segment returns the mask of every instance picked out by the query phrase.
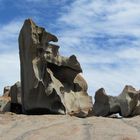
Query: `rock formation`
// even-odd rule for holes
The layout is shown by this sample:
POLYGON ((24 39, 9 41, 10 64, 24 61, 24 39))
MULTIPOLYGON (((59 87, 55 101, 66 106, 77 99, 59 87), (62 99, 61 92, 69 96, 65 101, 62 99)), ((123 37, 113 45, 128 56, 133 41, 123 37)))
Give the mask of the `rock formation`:
POLYGON ((17 113, 22 113, 22 110, 21 105, 22 107, 21 100, 21 87, 20 82, 16 82, 13 86, 9 87, 11 86, 4 87, 3 97, 2 95, 0 98, 0 112, 10 112, 10 111, 19 114, 17 113))
POLYGON ((76 116, 81 117, 92 116, 90 115, 117 117, 113 114, 119 113, 122 117, 128 117, 138 115, 140 115, 140 91, 136 91, 132 86, 126 86, 120 95, 115 97, 107 95, 104 89, 102 88, 97 91, 95 95, 95 102, 93 106, 92 101, 92 97, 88 96, 87 89, 88 87, 86 82, 81 75, 82 70, 80 64, 74 54, 69 57, 64 57, 59 54, 59 46, 51 42, 57 42, 58 40, 56 36, 48 32, 42 27, 37 26, 31 19, 26 19, 20 32, 19 39, 19 49, 21 73, 21 82, 16 82, 13 86, 4 88, 4 92, 2 97, 0 97, 0 112, 4 112, 9 111, 16 113, 33 114, 46 114, 50 113, 57 114, 67 114, 76 116))
POLYGON ((56 36, 50 33, 46 32, 44 28, 37 26, 31 19, 27 19, 24 24, 20 32, 19 39, 20 60, 21 72, 21 77, 22 97, 21 95, 22 103, 22 108, 24 113, 31 114, 53 113, 66 114, 74 115, 78 116, 83 117, 87 116, 89 112, 92 108, 92 99, 87 93, 87 84, 80 74, 82 71, 81 67, 75 56, 73 55, 69 57, 64 57, 59 54, 59 46, 55 45, 49 42, 57 42, 58 40, 56 36))
POLYGON ((11 85, 10 91, 11 103, 16 104, 21 104, 21 83, 19 81, 17 82, 12 86, 11 85))
POLYGON ((11 85, 10 91, 11 103, 11 107, 10 111, 18 114, 22 113, 22 109, 21 96, 21 84, 19 81, 17 82, 12 86, 11 85))
POLYGON ((9 97, 3 96, 1 97, 0 98, 0 112, 9 112, 11 107, 11 98, 9 97))
POLYGON ((11 105, 10 91, 10 86, 6 86, 5 88, 4 86, 3 95, 4 96, 0 96, 0 112, 5 112, 10 111, 11 105))
POLYGON ((121 116, 125 117, 129 117, 137 115, 140 115, 140 91, 136 91, 132 86, 125 86, 124 90, 122 92, 119 96, 113 97, 114 96, 109 96, 106 94, 104 89, 102 88, 97 91, 95 95, 95 102, 93 107, 94 113, 94 115, 99 116, 107 116, 111 115, 115 113, 119 113, 121 116))
POLYGON ((6 86, 5 88, 4 86, 3 95, 4 96, 9 97, 10 95, 10 86, 6 86))

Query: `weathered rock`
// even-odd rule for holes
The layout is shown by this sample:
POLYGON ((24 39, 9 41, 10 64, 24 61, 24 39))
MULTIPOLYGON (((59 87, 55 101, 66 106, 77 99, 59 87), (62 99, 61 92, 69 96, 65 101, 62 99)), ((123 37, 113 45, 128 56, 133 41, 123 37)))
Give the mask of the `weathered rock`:
POLYGON ((11 85, 10 91, 11 103, 20 104, 21 104, 21 83, 20 82, 16 82, 12 87, 11 85))
POLYGON ((10 86, 6 86, 5 88, 4 86, 3 95, 4 96, 0 96, 0 112, 7 112, 11 111, 11 104, 10 91, 10 86))
POLYGON ((0 98, 0 112, 7 112, 11 111, 11 98, 9 97, 3 96, 1 97, 0 98))
POLYGON ((18 113, 22 113, 22 109, 21 96, 21 83, 20 82, 16 82, 13 86, 11 86, 10 90, 11 104, 11 112, 18 113))
POLYGON ((87 84, 86 82, 79 73, 82 72, 81 66, 74 55, 67 57, 60 56, 58 50, 59 50, 59 46, 49 43, 52 41, 56 42, 58 41, 57 37, 45 31, 45 29, 36 25, 32 20, 28 19, 25 22, 21 30, 19 38, 20 59, 21 71, 21 76, 22 98, 22 105, 24 113, 35 113, 33 114, 42 113, 52 113, 69 114, 76 115, 82 117, 87 116, 89 111, 92 109, 92 101, 91 97, 87 93, 87 84))
POLYGON ((132 116, 137 115, 139 115, 140 113, 140 90, 138 91, 137 91, 136 95, 137 93, 137 100, 138 100, 134 110, 133 111, 132 116))
POLYGON ((110 107, 109 102, 109 98, 106 94, 104 89, 103 88, 99 89, 97 92, 96 90, 95 98, 95 102, 93 108, 93 110, 96 116, 107 116, 109 113, 109 109, 110 107))
POLYGON ((6 86, 5 88, 4 86, 3 95, 4 96, 9 97, 10 95, 10 86, 6 86))
POLYGON ((132 86, 125 86, 125 87, 121 94, 120 95, 115 97, 106 95, 105 90, 103 88, 98 90, 95 95, 95 102, 93 107, 94 113, 94 115, 99 116, 107 116, 111 115, 115 113, 119 113, 121 116, 126 117, 138 115, 140 115, 140 91, 136 91, 132 86))
POLYGON ((125 86, 124 90, 122 92, 118 97, 118 100, 120 104, 121 114, 122 116, 127 117, 132 115, 133 111, 134 111, 136 106, 138 102, 138 99, 139 91, 135 91, 137 90, 131 86, 125 86))

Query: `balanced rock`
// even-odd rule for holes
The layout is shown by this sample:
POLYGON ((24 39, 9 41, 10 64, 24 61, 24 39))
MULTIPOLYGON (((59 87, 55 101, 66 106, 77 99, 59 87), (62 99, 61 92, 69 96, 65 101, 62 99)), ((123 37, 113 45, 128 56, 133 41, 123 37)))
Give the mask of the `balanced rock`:
POLYGON ((94 115, 99 116, 108 116, 117 113, 119 113, 121 116, 126 117, 138 115, 140 115, 140 91, 136 91, 132 86, 125 86, 124 90, 122 92, 119 96, 113 97, 114 96, 109 96, 106 94, 104 89, 102 88, 97 91, 95 95, 95 102, 93 106, 94 114, 94 115))
POLYGON ((49 42, 57 42, 58 40, 56 36, 50 33, 46 32, 44 28, 37 26, 31 19, 26 19, 20 32, 19 39, 20 60, 21 72, 21 77, 22 97, 21 95, 22 103, 22 109, 24 113, 31 114, 53 113, 68 114, 83 117, 87 116, 89 112, 92 108, 92 99, 87 93, 87 84, 80 74, 82 71, 80 64, 77 60, 76 56, 73 55, 69 57, 64 57, 59 54, 59 46, 55 45, 49 42))

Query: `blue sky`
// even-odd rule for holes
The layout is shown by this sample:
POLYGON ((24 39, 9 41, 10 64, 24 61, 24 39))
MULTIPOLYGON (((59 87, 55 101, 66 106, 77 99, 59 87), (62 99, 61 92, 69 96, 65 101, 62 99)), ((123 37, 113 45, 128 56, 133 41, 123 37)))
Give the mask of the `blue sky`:
POLYGON ((83 69, 83 77, 87 80, 89 87, 88 91, 90 95, 94 96, 96 90, 102 87, 106 89, 107 93, 113 95, 118 95, 122 90, 125 85, 132 85, 138 89, 140 88, 140 18, 140 0, 68 0, 15 0, 17 1, 9 0, 0 0, 0 59, 0 93, 3 93, 3 86, 11 85, 20 79, 19 71, 18 39, 18 35, 23 23, 26 18, 31 18, 39 25, 45 27, 47 31, 55 34, 59 39, 60 53, 65 56, 70 56, 71 54, 75 54, 80 62, 83 69))

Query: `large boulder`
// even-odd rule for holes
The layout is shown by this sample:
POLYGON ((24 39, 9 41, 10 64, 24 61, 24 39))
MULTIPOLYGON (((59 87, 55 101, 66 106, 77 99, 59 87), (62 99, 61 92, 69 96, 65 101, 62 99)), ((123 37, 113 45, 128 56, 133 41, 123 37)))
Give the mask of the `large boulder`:
POLYGON ((78 116, 83 117, 87 116, 89 112, 92 108, 92 99, 87 93, 87 84, 80 74, 82 71, 80 64, 77 60, 76 56, 73 55, 69 57, 64 57, 59 54, 59 46, 49 43, 52 42, 57 42, 58 40, 56 36, 50 33, 46 32, 44 28, 38 26, 30 19, 26 19, 20 32, 19 39, 20 60, 21 72, 21 77, 22 97, 21 95, 22 103, 22 108, 24 112, 28 114, 47 113, 51 113, 70 114, 78 116))
POLYGON ((122 116, 124 117, 128 117, 138 115, 140 115, 140 91, 136 91, 136 89, 131 86, 129 86, 127 85, 119 96, 113 97, 114 96, 109 96, 106 94, 104 89, 102 88, 97 91, 95 95, 95 102, 93 107, 94 113, 94 115, 99 116, 108 116, 113 114, 118 113, 122 116))

